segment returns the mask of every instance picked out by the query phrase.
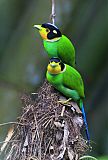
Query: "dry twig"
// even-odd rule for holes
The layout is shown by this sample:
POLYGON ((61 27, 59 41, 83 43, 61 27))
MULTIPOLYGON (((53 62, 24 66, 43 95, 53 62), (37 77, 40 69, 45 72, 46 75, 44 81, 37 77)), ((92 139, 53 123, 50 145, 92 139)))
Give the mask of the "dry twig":
POLYGON ((32 99, 32 95, 23 95, 22 98, 21 97, 24 107, 22 112, 22 116, 19 118, 18 123, 14 124, 14 133, 12 136, 10 141, 4 150, 4 160, 34 160, 32 159, 39 160, 59 160, 63 158, 72 160, 76 158, 77 159, 82 155, 85 153, 88 148, 85 141, 82 137, 80 131, 82 127, 83 123, 83 119, 82 118, 81 113, 75 111, 73 112, 71 103, 67 106, 64 107, 64 105, 59 103, 58 102, 61 96, 52 86, 45 81, 43 85, 40 89, 38 93, 38 97, 34 100, 32 99), (19 125, 21 124, 27 124, 25 125, 19 125))

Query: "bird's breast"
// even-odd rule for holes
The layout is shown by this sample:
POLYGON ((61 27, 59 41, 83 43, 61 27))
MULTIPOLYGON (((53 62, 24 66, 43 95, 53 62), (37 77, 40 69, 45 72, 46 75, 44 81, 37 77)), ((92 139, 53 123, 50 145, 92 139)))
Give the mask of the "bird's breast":
POLYGON ((52 85, 56 86, 61 84, 62 82, 62 75, 61 74, 57 75, 54 75, 47 72, 47 79, 52 85))
POLYGON ((45 41, 44 39, 44 47, 48 54, 50 58, 54 57, 58 57, 57 50, 57 42, 53 42, 45 41))

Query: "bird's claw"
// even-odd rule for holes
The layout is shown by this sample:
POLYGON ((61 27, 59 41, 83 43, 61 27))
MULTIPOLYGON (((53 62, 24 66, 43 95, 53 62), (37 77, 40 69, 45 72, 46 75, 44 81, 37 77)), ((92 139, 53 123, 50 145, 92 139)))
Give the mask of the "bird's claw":
POLYGON ((58 102, 62 104, 67 104, 70 100, 71 102, 72 98, 70 98, 66 100, 59 100, 58 102))

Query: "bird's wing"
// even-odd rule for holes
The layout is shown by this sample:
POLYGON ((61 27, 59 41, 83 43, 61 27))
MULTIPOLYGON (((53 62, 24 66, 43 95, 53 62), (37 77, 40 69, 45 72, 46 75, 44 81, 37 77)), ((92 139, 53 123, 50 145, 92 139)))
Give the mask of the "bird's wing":
POLYGON ((83 81, 80 74, 79 73, 79 72, 72 67, 68 65, 66 65, 66 69, 64 73, 63 74, 63 82, 64 86, 66 86, 71 89, 76 90, 83 99, 84 97, 84 86, 83 81))
POLYGON ((58 45, 57 49, 58 51, 58 57, 65 63, 71 66, 75 67, 75 51, 74 47, 72 43, 66 36, 62 35, 61 39, 58 41, 58 45))

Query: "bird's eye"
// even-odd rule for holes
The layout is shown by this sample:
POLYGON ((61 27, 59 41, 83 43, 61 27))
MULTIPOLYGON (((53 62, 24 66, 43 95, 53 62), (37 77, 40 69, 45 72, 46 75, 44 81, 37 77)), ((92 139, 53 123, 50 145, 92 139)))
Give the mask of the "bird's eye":
POLYGON ((57 31, 55 30, 53 30, 53 33, 57 34, 57 31))
POLYGON ((46 32, 49 32, 49 30, 50 29, 46 28, 46 32))

